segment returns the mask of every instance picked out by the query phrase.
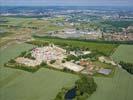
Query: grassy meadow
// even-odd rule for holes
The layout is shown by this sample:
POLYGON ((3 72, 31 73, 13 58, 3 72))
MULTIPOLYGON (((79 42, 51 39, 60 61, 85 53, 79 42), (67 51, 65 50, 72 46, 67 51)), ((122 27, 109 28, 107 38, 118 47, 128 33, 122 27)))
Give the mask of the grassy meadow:
POLYGON ((128 62, 129 63, 133 63, 133 45, 120 45, 116 50, 112 56, 113 59, 119 62, 120 61, 128 62))

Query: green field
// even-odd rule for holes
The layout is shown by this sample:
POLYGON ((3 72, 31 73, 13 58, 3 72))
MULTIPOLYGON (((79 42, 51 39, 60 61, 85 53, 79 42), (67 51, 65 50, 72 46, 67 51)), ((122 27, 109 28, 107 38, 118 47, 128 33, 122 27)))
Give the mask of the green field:
POLYGON ((62 87, 70 87, 74 85, 75 80, 79 79, 78 78, 78 76, 71 74, 61 72, 57 71, 50 70, 46 68, 42 68, 38 71, 35 73, 31 73, 24 71, 16 69, 6 68, 2 65, 10 59, 15 57, 23 51, 29 49, 33 47, 32 45, 24 44, 16 44, 18 45, 13 45, 5 49, 0 51, 0 66, 1 64, 0 71, 0 99, 3 100, 53 100, 62 87))
POLYGON ((0 67, 6 62, 12 58, 16 57, 17 56, 23 51, 31 49, 33 46, 34 45, 24 44, 14 44, 14 45, 7 47, 9 48, 4 49, 0 49, 0 67))
MULTIPOLYGON (((2 67, 3 63, 7 62, 10 58, 13 58, 20 54, 21 52, 29 49, 33 47, 32 45, 24 44, 16 44, 18 45, 13 45, 3 50, 0 50, 0 63, 1 67, 0 68, 0 96, 1 100, 53 100, 56 95, 60 90, 63 87, 68 87, 74 85, 75 80, 79 79, 78 78, 78 76, 71 74, 66 73, 52 70, 46 68, 42 68, 38 71, 35 73, 31 73, 24 71, 21 70, 8 68, 2 67)), ((95 77, 95 80, 98 86, 97 91, 87 100, 132 100, 133 96, 132 94, 133 92, 133 85, 132 87, 133 81, 133 76, 129 74, 124 70, 122 69, 116 68, 115 74, 114 74, 113 78, 101 77, 95 77)))
POLYGON ((113 78, 106 78, 100 77, 96 77, 95 80, 98 85, 97 91, 87 100, 132 100, 133 96, 132 94, 133 92, 133 85, 132 87, 133 81, 133 76, 125 71, 125 70, 117 68, 115 72, 115 74, 113 78))
POLYGON ((51 70, 43 68, 41 69, 37 72, 33 74, 31 73, 25 72, 20 70, 8 69, 5 68, 1 70, 1 75, 0 77, 5 77, 0 80, 0 94, 1 100, 53 100, 58 92, 59 92, 61 88, 65 86, 66 87, 70 87, 74 85, 75 80, 79 79, 78 78, 78 76, 61 72, 51 70), (5 76, 6 74, 6 78, 5 76))
POLYGON ((122 61, 126 62, 133 63, 133 45, 120 45, 117 49, 112 56, 113 59, 117 61, 122 61))
POLYGON ((73 40, 61 39, 55 38, 43 37, 37 38, 39 37, 36 38, 35 36, 36 40, 45 41, 51 42, 55 44, 59 44, 63 45, 64 44, 71 45, 77 47, 87 47, 91 50, 95 50, 101 53, 106 55, 110 55, 118 45, 114 44, 100 43, 92 42, 88 42, 73 40))

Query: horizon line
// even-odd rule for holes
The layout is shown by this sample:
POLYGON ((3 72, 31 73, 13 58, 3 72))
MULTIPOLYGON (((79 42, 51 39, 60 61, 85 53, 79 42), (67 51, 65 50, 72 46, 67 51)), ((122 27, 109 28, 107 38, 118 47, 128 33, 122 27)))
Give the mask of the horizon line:
POLYGON ((61 7, 65 7, 69 6, 70 8, 70 6, 75 7, 96 7, 94 6, 101 7, 133 7, 132 5, 0 5, 1 7, 4 6, 10 6, 14 7, 12 6, 25 7, 46 7, 50 6, 61 7))

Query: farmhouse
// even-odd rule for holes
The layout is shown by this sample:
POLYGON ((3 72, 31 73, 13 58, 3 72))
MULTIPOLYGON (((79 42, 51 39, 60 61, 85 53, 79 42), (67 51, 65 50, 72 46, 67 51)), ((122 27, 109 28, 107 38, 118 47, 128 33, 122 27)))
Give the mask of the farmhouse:
POLYGON ((83 51, 77 50, 79 51, 70 51, 70 54, 76 56, 80 56, 84 55, 91 54, 91 51, 83 51))
POLYGON ((112 70, 110 69, 100 69, 98 72, 98 73, 106 75, 109 75, 110 74, 112 70))
POLYGON ((85 68, 81 66, 73 63, 71 62, 67 62, 62 65, 64 66, 62 67, 67 68, 76 72, 79 72, 85 68))
POLYGON ((37 60, 32 60, 27 58, 21 57, 19 57, 15 59, 16 62, 20 64, 23 64, 28 66, 32 66, 33 67, 41 64, 41 61, 37 60))
POLYGON ((99 60, 99 61, 103 62, 114 65, 115 67, 117 65, 114 61, 109 58, 102 56, 98 58, 99 60))
POLYGON ((83 71, 82 72, 82 73, 87 74, 93 75, 97 70, 99 70, 98 66, 94 65, 93 62, 89 61, 81 60, 80 63, 81 66, 85 66, 85 70, 83 71))

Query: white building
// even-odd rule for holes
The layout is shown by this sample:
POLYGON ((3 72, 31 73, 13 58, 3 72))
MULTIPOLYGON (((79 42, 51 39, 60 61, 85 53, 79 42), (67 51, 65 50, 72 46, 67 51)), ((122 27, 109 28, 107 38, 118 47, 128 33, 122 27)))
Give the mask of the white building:
POLYGON ((62 65, 64 66, 62 67, 67 68, 73 71, 78 72, 82 71, 82 70, 85 68, 81 66, 73 63, 71 62, 67 62, 62 65))
POLYGON ((44 47, 36 48, 32 50, 32 56, 38 60, 45 61, 49 61, 53 60, 62 59, 66 56, 63 55, 66 53, 66 50, 63 49, 56 46, 46 46, 44 47))
POLYGON ((114 61, 106 57, 102 56, 98 58, 99 60, 99 61, 103 62, 114 65, 115 67, 117 65, 114 61))

